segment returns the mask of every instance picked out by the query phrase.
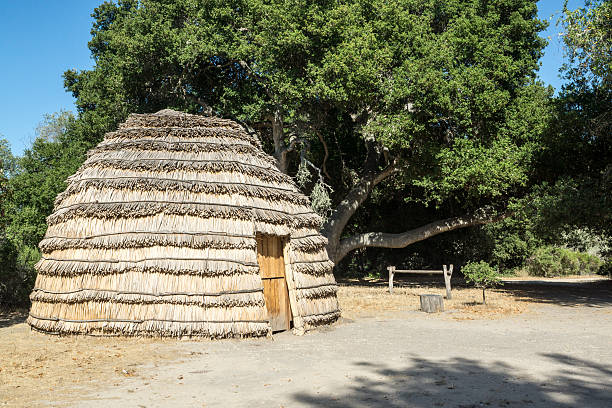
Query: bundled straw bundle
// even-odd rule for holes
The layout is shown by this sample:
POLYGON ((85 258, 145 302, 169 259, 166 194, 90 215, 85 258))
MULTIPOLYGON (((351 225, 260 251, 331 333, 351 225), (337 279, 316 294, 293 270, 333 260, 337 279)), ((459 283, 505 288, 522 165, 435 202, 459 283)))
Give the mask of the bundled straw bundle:
POLYGON ((258 140, 233 121, 185 114, 165 109, 155 114, 133 114, 114 132, 108 133, 100 144, 89 152, 88 158, 75 175, 68 179, 68 188, 57 197, 53 214, 48 217, 48 230, 40 245, 43 255, 37 266, 38 276, 31 296, 32 304, 28 322, 33 328, 46 332, 104 335, 201 336, 215 338, 269 335, 270 330, 257 257, 257 234, 276 235, 288 239, 285 264, 294 327, 306 329, 335 321, 339 315, 333 266, 325 251, 326 239, 317 232, 322 220, 310 209, 308 199, 300 193, 290 177, 278 171, 272 158, 264 153, 258 140))

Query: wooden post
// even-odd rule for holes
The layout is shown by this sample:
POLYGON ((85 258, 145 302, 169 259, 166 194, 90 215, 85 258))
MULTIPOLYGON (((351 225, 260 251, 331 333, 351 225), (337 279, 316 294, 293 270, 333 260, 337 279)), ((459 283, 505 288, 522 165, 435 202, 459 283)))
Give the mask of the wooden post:
POLYGON ((451 286, 451 279, 453 271, 453 264, 450 264, 448 270, 446 265, 443 265, 443 270, 446 289, 446 294, 447 300, 448 300, 452 299, 451 286))
POLYGON ((292 316, 294 329, 293 330, 294 334, 299 335, 303 335, 305 331, 303 319, 298 312, 298 301, 296 295, 296 288, 293 271, 291 263, 292 255, 290 251, 290 238, 285 238, 283 249, 283 256, 285 264, 285 273, 289 295, 292 316))
POLYGON ((428 313, 440 312, 444 312, 443 299, 441 295, 429 294, 420 295, 421 310, 428 313))
POLYGON ((392 293, 393 291, 393 280, 394 276, 395 266, 390 266, 386 269, 388 269, 389 275, 389 293, 392 293))

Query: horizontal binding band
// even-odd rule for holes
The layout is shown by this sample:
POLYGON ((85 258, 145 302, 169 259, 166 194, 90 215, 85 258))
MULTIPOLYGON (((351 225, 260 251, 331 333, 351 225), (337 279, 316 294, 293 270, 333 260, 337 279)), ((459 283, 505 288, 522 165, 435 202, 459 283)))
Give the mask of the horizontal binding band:
POLYGON ((223 203, 188 202, 182 201, 147 200, 134 200, 130 201, 104 202, 86 202, 78 203, 55 209, 55 213, 61 210, 67 210, 88 205, 110 205, 121 204, 126 205, 138 203, 147 204, 185 204, 189 205, 214 206, 233 208, 246 211, 254 209, 255 210, 268 211, 282 214, 288 216, 312 216, 319 217, 314 211, 298 212, 293 213, 268 207, 261 207, 249 205, 235 205, 223 203))
POLYGON ((322 287, 332 286, 337 288, 339 286, 335 283, 328 283, 324 284, 321 284, 309 286, 302 287, 298 287, 296 286, 295 290, 303 290, 314 289, 322 287))
POLYGON ((151 293, 131 291, 122 291, 107 289, 91 288, 83 288, 76 290, 65 292, 60 292, 47 290, 40 288, 34 288, 32 292, 39 291, 45 293, 57 295, 63 295, 77 293, 85 291, 110 292, 120 295, 141 295, 158 297, 173 296, 191 296, 214 297, 237 294, 255 293, 262 292, 263 288, 248 289, 233 291, 223 291, 214 293, 212 292, 208 293, 174 292, 151 293))
POLYGON ((187 232, 183 231, 179 232, 173 231, 137 231, 131 231, 112 233, 108 233, 92 235, 89 235, 81 237, 49 236, 45 236, 44 239, 91 239, 108 236, 136 234, 159 235, 183 235, 206 236, 216 237, 217 236, 222 236, 240 238, 249 238, 256 239, 255 235, 249 234, 237 234, 222 232, 187 232))
POLYGON ((88 152, 88 157, 104 152, 122 150, 159 151, 166 151, 164 150, 183 152, 222 152, 251 154, 263 160, 272 160, 268 157, 263 157, 264 153, 256 147, 249 143, 228 145, 228 144, 209 142, 179 141, 174 142, 151 139, 142 139, 138 140, 134 140, 118 142, 104 143, 99 144, 88 152))
POLYGON ((158 322, 185 323, 210 323, 215 324, 238 323, 261 323, 266 324, 270 322, 266 320, 185 320, 159 319, 144 319, 140 320, 118 319, 95 319, 79 320, 67 319, 56 317, 45 317, 39 316, 29 313, 29 316, 35 319, 50 321, 59 321, 71 323, 87 323, 100 322, 123 323, 131 323, 158 322))
POLYGON ((217 258, 213 259, 205 258, 173 258, 163 257, 147 258, 136 260, 101 260, 79 259, 65 259, 49 258, 44 256, 40 258, 47 261, 66 262, 102 263, 139 263, 149 261, 161 261, 165 260, 170 261, 193 261, 216 262, 224 262, 242 264, 240 265, 255 267, 259 267, 258 263, 246 262, 234 259, 217 258))
POLYGON ((277 190, 298 195, 302 195, 295 189, 269 185, 240 182, 226 182, 210 181, 194 179, 182 179, 158 177, 128 176, 115 176, 111 177, 88 177, 73 179, 70 181, 75 184, 79 183, 83 181, 130 180, 140 181, 138 180, 164 181, 191 184, 208 184, 222 186, 245 186, 264 189, 277 190))
POLYGON ((144 127, 122 128, 106 133, 103 140, 111 140, 120 138, 127 139, 132 139, 144 136, 149 137, 204 138, 216 138, 214 137, 233 139, 245 141, 258 146, 260 145, 259 139, 241 129, 237 128, 229 128, 220 126, 187 128, 178 126, 167 126, 162 128, 156 127, 144 127))
MULTIPOLYGON (((265 172, 267 176, 279 181, 284 181, 293 184, 295 183, 291 177, 283 173, 278 172, 271 166, 261 166, 257 164, 234 160, 209 160, 203 159, 193 160, 176 158, 137 158, 133 159, 125 158, 118 158, 114 159, 110 158, 91 158, 86 161, 81 169, 91 168, 96 165, 101 164, 117 162, 121 164, 127 164, 124 166, 118 166, 119 169, 129 169, 133 167, 138 167, 138 162, 149 162, 156 163, 163 168, 175 163, 183 163, 194 164, 198 163, 215 164, 219 164, 222 166, 228 164, 236 165, 238 167, 246 167, 255 169, 261 173, 265 172)), ((191 166, 195 170, 201 170, 196 166, 191 166)), ((211 172, 210 168, 204 170, 211 172)), ((150 168, 155 169, 152 165, 150 168)), ((189 165, 184 167, 190 168, 189 165)))

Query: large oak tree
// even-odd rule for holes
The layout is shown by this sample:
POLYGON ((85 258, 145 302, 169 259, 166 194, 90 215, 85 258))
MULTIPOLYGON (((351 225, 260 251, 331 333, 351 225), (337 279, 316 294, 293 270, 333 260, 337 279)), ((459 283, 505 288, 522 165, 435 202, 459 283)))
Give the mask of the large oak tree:
POLYGON ((93 144, 130 112, 149 112, 168 107, 235 118, 259 133, 283 172, 295 173, 299 161, 311 163, 322 181, 333 189, 333 204, 322 231, 329 238, 329 255, 337 262, 353 249, 369 246, 402 247, 445 231, 485 223, 503 216, 512 197, 523 194, 533 175, 532 163, 550 114, 547 93, 533 80, 545 42, 537 35, 546 25, 536 17, 537 8, 534 0, 358 0, 354 1, 172 0, 125 0, 105 3, 95 10, 90 48, 96 65, 92 70, 65 72, 66 87, 75 95, 80 116, 74 128, 93 144), (439 206, 452 204, 453 216, 439 220, 423 220, 424 226, 393 234, 346 229, 350 219, 377 188, 384 195, 439 206))

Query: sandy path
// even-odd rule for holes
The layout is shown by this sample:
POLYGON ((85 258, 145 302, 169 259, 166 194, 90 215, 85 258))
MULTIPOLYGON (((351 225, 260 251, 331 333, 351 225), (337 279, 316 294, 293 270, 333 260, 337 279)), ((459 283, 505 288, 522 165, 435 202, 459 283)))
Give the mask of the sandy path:
POLYGON ((476 304, 481 294, 476 290, 458 287, 444 314, 430 315, 418 312, 418 293, 444 291, 440 288, 409 284, 390 296, 380 285, 342 287, 338 296, 348 319, 330 328, 299 337, 284 333, 270 339, 222 341, 189 341, 170 339, 125 339, 46 336, 29 330, 20 317, 0 320, 0 406, 31 407, 43 406, 112 407, 452 407, 508 406, 521 407, 612 407, 612 281, 549 288, 538 285, 508 285, 488 296, 492 304, 486 307, 476 304))
POLYGON ((609 308, 563 307, 545 305, 530 314, 497 320, 459 321, 412 312, 403 312, 393 319, 362 319, 337 325, 333 329, 300 337, 282 333, 273 340, 238 341, 184 344, 184 350, 194 353, 193 357, 180 362, 142 367, 135 378, 127 378, 113 386, 97 390, 79 402, 73 400, 68 404, 83 407, 129 406, 134 407, 397 407, 467 407, 490 406, 579 407, 612 407, 612 312, 609 308))

